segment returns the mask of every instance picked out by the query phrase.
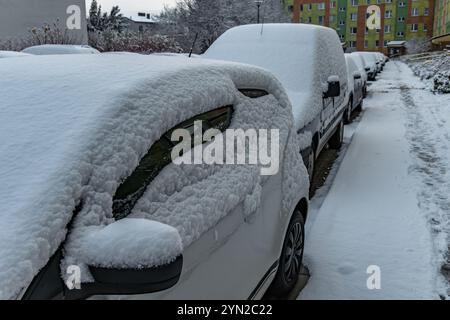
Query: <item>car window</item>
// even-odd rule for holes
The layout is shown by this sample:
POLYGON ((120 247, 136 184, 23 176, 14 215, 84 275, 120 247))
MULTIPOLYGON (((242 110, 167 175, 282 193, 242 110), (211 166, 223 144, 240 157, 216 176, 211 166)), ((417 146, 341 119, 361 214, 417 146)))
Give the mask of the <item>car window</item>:
POLYGON ((121 219, 129 215, 140 197, 143 195, 147 187, 154 178, 159 174, 161 170, 171 162, 171 151, 175 145, 171 140, 172 132, 181 128, 189 130, 193 136, 194 122, 201 120, 204 132, 210 128, 214 128, 223 132, 229 127, 233 111, 233 106, 225 106, 196 116, 188 120, 181 123, 167 132, 156 142, 152 146, 148 152, 141 160, 139 164, 132 174, 126 179, 121 184, 117 190, 113 199, 113 214, 116 219, 121 219))

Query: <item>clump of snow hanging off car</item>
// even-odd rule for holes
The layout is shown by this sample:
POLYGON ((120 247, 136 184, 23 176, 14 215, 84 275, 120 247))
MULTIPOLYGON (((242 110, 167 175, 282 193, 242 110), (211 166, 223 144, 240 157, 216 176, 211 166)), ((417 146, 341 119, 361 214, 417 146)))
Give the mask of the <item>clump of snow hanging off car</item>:
POLYGON ((296 128, 302 128, 316 117, 322 110, 322 101, 324 89, 327 85, 329 74, 340 76, 341 85, 346 86, 347 82, 344 55, 336 32, 332 29, 324 27, 301 24, 265 24, 264 26, 260 25, 248 25, 232 28, 219 37, 205 53, 203 57, 210 59, 218 59, 246 63, 259 66, 272 72, 281 82, 286 89, 292 104, 295 123, 296 128))
POLYGON ((151 265, 157 265, 164 261, 171 262, 178 256, 182 254, 182 244, 180 236, 175 228, 155 221, 140 219, 122 219, 103 228, 99 227, 93 227, 99 230, 92 231, 86 240, 86 247, 82 249, 84 260, 87 264, 101 267, 130 268, 139 268, 151 265))
POLYGON ((411 68, 416 76, 417 76, 426 83, 429 89, 438 93, 450 93, 450 51, 439 51, 406 56, 402 58, 411 68))
MULTIPOLYGON (((0 202, 0 298, 6 299, 18 297, 65 239, 68 223, 73 219, 71 232, 65 244, 62 271, 70 264, 82 266, 82 282, 93 281, 85 263, 95 261, 84 253, 92 243, 92 235, 115 221, 112 215, 113 196, 121 182, 131 174, 150 147, 161 135, 180 123, 198 114, 227 105, 235 105, 235 111, 231 125, 271 127, 280 128, 280 145, 285 147, 292 124, 291 106, 284 89, 272 75, 261 69, 255 67, 180 57, 171 57, 116 54, 110 55, 37 56, 0 62, 0 94, 2 101, 0 108, 0 135, 3 141, 0 147, 0 174, 2 178, 0 189, 4 199, 0 202), (250 86, 268 91, 272 95, 253 100, 240 94, 236 89, 250 86), (266 112, 257 109, 256 104, 268 107, 266 112), (78 207, 77 215, 72 217, 78 207)), ((146 196, 136 208, 135 216, 143 215, 138 209, 147 206, 156 213, 145 218, 168 225, 176 229, 184 246, 188 245, 225 215, 240 200, 247 200, 249 211, 257 207, 258 183, 263 183, 258 166, 238 166, 236 172, 227 167, 178 166, 170 165, 161 172, 161 177, 177 177, 162 187, 162 178, 157 177, 147 190, 146 196), (210 184, 216 184, 223 193, 213 193, 208 197, 201 197, 196 189, 213 190, 210 184), (198 194, 196 203, 188 201, 191 195, 198 194), (170 208, 175 208, 171 216, 165 216, 170 208), (230 203, 222 201, 225 193, 230 203), (162 193, 152 192, 154 188, 162 193)), ((147 256, 148 262, 137 259, 128 261, 128 266, 157 265, 164 264, 175 258, 164 255, 158 260, 154 254, 159 248, 153 248, 147 256)), ((297 151, 290 156, 292 166, 303 167, 300 156, 297 151)), ((178 255, 180 247, 172 232, 170 252, 178 255)), ((297 170, 291 179, 298 181, 304 170, 297 170)), ((97 237, 114 231, 113 226, 97 237)), ((284 202, 293 197, 286 191, 284 202)), ((121 261, 109 260, 104 263, 110 265, 121 261)))
POLYGON ((50 55, 73 54, 99 54, 99 51, 87 45, 63 45, 48 44, 44 45, 33 46, 22 50, 22 54, 23 53, 35 55, 50 55))

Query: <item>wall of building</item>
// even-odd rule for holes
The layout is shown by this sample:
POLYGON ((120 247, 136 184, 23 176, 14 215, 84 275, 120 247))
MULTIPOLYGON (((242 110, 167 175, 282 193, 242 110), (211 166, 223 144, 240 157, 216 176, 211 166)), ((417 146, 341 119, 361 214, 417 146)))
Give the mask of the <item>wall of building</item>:
MULTIPOLYGON (((318 24, 334 28, 343 42, 346 42, 348 50, 380 51, 385 52, 387 43, 394 40, 403 40, 407 41, 415 39, 430 38, 433 34, 434 0, 294 0, 292 9, 294 22, 318 24), (379 30, 370 30, 366 28, 367 8, 371 5, 377 5, 380 9, 381 26, 379 30)), ((450 0, 437 0, 441 1, 450 1, 450 0)))
POLYGON ((85 0, 0 0, 0 40, 19 39, 30 36, 30 30, 33 28, 39 28, 47 24, 51 25, 56 22, 60 29, 65 31, 69 27, 74 29, 67 30, 67 37, 74 40, 74 42, 81 44, 87 43, 86 9, 85 0), (75 11, 67 9, 74 9, 76 5, 75 11))
POLYGON ((450 0, 436 0, 435 12, 434 29, 434 36, 441 36, 450 33, 450 0))

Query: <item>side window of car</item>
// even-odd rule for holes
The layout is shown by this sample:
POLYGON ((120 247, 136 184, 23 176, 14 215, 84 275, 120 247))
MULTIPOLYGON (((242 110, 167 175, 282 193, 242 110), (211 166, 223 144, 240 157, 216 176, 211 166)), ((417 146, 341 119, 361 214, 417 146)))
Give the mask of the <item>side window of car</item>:
POLYGON ((203 130, 214 128, 223 132, 230 126, 233 110, 233 106, 225 106, 196 116, 188 120, 181 123, 164 134, 159 140, 154 143, 148 152, 141 160, 139 164, 132 174, 121 183, 116 192, 113 199, 113 216, 117 219, 122 219, 129 215, 137 202, 153 179, 159 174, 161 170, 171 162, 171 151, 175 145, 171 140, 171 136, 172 132, 178 129, 186 129, 190 131, 193 136, 194 121, 202 121, 203 130))

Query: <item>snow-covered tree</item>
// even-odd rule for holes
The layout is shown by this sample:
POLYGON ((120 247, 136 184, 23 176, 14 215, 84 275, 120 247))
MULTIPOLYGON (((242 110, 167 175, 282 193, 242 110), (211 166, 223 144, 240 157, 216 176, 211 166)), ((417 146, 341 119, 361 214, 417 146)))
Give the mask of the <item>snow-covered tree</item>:
MULTIPOLYGON (((180 0, 174 8, 166 8, 160 16, 160 21, 165 33, 176 34, 178 40, 184 49, 188 50, 191 45, 195 35, 198 35, 195 52, 204 52, 223 32, 232 27, 239 25, 253 23, 257 23, 257 6, 254 0, 180 0)), ((260 22, 288 22, 289 18, 286 12, 282 1, 278 0, 266 0, 261 4, 260 11, 260 22)))

